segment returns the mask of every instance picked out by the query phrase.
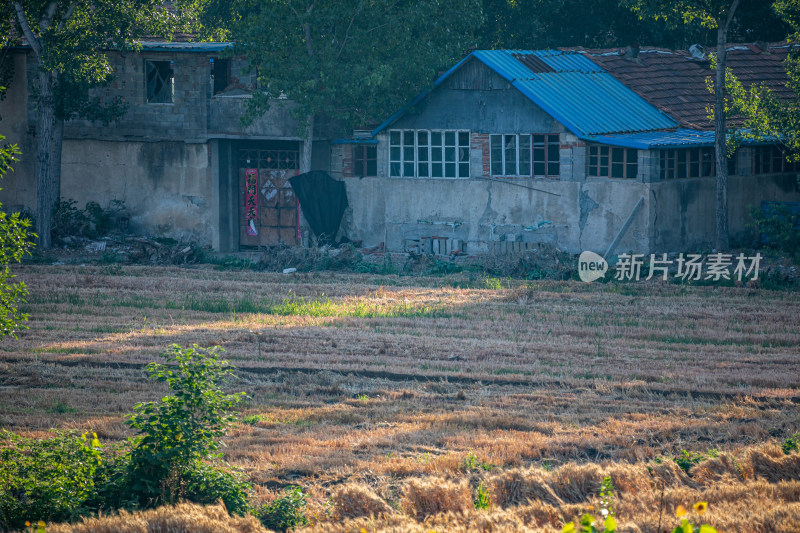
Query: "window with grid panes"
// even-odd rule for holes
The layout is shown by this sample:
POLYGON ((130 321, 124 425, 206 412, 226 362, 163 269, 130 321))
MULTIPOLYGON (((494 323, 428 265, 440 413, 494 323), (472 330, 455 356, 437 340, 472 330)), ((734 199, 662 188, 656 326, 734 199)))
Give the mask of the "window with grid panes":
POLYGON ((551 178, 558 177, 560 169, 559 158, 559 138, 557 134, 495 134, 490 136, 490 167, 492 176, 546 177, 551 178))
POLYGON ((753 148, 753 173, 758 174, 779 173, 800 172, 800 162, 796 161, 788 161, 786 153, 776 146, 759 146, 753 148))
POLYGON ((377 147, 374 145, 355 145, 353 148, 353 175, 362 177, 367 176, 377 176, 377 147))
POLYGON ((390 176, 399 177, 444 178, 468 178, 470 173, 469 150, 469 132, 454 130, 390 130, 390 154, 389 165, 390 176))
POLYGON ((588 145, 587 170, 587 177, 602 177, 618 179, 636 179, 638 172, 638 150, 629 148, 615 147, 603 145, 588 145))
POLYGON ((709 147, 702 148, 691 148, 669 149, 660 150, 659 157, 659 175, 661 180, 703 177, 711 177, 715 175, 714 149, 709 147))

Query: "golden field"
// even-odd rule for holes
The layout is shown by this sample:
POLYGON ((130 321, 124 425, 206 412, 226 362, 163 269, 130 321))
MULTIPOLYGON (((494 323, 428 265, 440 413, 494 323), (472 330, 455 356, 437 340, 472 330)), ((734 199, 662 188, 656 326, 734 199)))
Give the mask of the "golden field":
MULTIPOLYGON (((676 506, 709 501, 702 520, 725 532, 800 532, 800 453, 784 454, 779 444, 800 430, 800 293, 738 287, 695 287, 656 282, 597 284, 510 281, 468 276, 410 277, 330 273, 282 274, 174 267, 29 265, 14 269, 29 286, 29 329, 0 343, 0 428, 45 437, 49 428, 93 428, 104 442, 129 436, 124 417, 137 402, 159 399, 166 389, 147 379, 142 366, 158 358, 168 344, 221 346, 238 371, 230 389, 248 393, 237 422, 226 441, 225 460, 247 472, 261 501, 273 500, 287 485, 300 485, 308 495, 312 531, 560 531, 563 523, 598 508, 600 481, 609 474, 617 490, 615 509, 621 531, 672 531, 676 506), (686 475, 671 458, 685 451, 706 455, 686 475), (476 510, 472 502, 479 482, 489 491, 490 510, 476 510)), ((243 526, 230 530, 257 531, 259 526, 242 519, 243 526)))

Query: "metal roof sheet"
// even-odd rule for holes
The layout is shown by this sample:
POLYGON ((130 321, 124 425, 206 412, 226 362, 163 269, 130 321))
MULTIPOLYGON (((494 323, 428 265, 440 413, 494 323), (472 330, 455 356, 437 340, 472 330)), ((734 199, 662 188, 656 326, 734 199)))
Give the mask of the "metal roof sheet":
MULTIPOLYGON (((472 53, 440 77, 434 84, 434 89, 473 56, 503 77, 535 103, 578 136, 595 135, 617 132, 648 131, 675 128, 678 123, 645 100, 608 73, 584 54, 571 51, 547 50, 534 51, 514 50, 480 50, 472 53), (526 55, 532 55, 548 67, 547 72, 534 72, 539 62, 525 61, 526 55)), ((396 113, 371 133, 376 134, 399 118, 410 107, 418 103, 430 91, 425 91, 419 95, 407 106, 396 113)))
MULTIPOLYGON (((672 131, 656 131, 601 135, 582 136, 581 140, 638 149, 650 149, 692 147, 713 147, 715 140, 715 132, 707 130, 697 130, 682 128, 672 131)), ((739 141, 744 145, 766 145, 780 142, 780 138, 770 135, 766 135, 758 139, 746 139, 739 141)), ((742 129, 740 133, 748 133, 751 131, 742 129)), ((728 133, 729 140, 733 133, 728 133)))
POLYGON ((140 41, 139 43, 144 51, 174 51, 197 52, 220 52, 232 47, 234 43, 224 42, 175 42, 153 41, 140 41))
POLYGON ((621 134, 585 136, 580 138, 586 141, 638 149, 651 149, 677 147, 709 147, 714 146, 714 132, 685 129, 678 129, 674 131, 660 131, 640 132, 621 134))
POLYGON ((592 73, 565 72, 561 73, 541 73, 530 79, 513 82, 514 86, 576 135, 594 135, 607 133, 641 131, 672 128, 677 127, 677 122, 667 116, 627 88, 612 76, 604 72, 592 73))

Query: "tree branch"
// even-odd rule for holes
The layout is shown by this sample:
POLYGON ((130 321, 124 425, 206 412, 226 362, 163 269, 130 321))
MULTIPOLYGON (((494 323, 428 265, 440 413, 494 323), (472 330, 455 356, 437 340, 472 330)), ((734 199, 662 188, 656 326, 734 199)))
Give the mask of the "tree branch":
POLYGON ((76 10, 77 3, 73 2, 69 7, 66 13, 65 14, 61 19, 58 26, 58 30, 62 30, 65 22, 69 20, 74 12, 75 8, 76 10))
POLYGON ((740 0, 734 0, 727 15, 724 27, 724 31, 727 33, 729 26, 732 21, 734 16, 740 0))
POLYGON ((359 2, 358 6, 357 6, 356 10, 351 18, 343 39, 342 44, 337 54, 336 58, 339 59, 349 38, 349 33, 355 19, 361 10, 362 2, 359 2))
POLYGON ((31 29, 23 8, 19 1, 15 1, 14 4, 20 26, 26 38, 33 49, 37 56, 41 56, 43 51, 41 44, 33 33, 31 29))
POLYGON ((55 14, 57 7, 57 2, 51 1, 47 9, 43 15, 39 23, 39 27, 42 33, 46 31, 49 27, 55 14))

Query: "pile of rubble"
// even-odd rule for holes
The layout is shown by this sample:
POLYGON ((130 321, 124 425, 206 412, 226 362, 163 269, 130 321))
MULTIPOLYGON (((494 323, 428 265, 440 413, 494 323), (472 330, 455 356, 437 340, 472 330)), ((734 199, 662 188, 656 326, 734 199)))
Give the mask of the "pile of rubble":
POLYGON ((61 245, 46 252, 47 256, 63 262, 68 261, 99 261, 103 262, 170 265, 201 263, 207 258, 204 250, 198 246, 179 242, 169 239, 141 236, 115 234, 98 239, 92 239, 76 236, 68 236, 60 239, 61 245))

